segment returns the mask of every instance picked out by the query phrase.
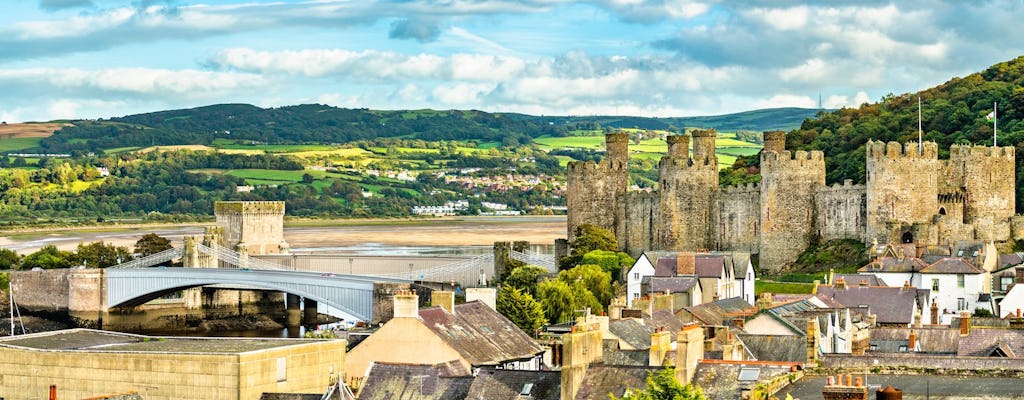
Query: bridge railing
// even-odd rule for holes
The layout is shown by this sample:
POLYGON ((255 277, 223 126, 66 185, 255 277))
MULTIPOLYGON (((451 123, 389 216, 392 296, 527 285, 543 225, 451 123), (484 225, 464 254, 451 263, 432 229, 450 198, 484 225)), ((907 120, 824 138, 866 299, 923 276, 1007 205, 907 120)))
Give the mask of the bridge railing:
POLYGON ((525 264, 538 266, 544 268, 549 272, 558 272, 558 268, 553 257, 542 256, 538 255, 525 253, 513 250, 510 250, 510 257, 515 260, 525 263, 525 264))
POLYGON ((136 259, 110 267, 111 268, 123 268, 127 269, 134 268, 144 268, 170 261, 174 259, 182 256, 182 248, 172 248, 148 256, 136 259))
POLYGON ((436 267, 406 272, 398 272, 386 274, 371 274, 371 276, 385 277, 416 280, 423 280, 444 281, 455 280, 462 281, 464 277, 468 276, 475 280, 479 275, 481 269, 493 264, 493 254, 487 254, 474 257, 461 261, 436 267))
POLYGON ((213 256, 218 260, 225 261, 234 267, 241 268, 268 270, 290 270, 290 269, 278 264, 251 257, 245 257, 244 260, 240 253, 222 247, 212 248, 201 244, 197 244, 197 249, 202 253, 213 256))

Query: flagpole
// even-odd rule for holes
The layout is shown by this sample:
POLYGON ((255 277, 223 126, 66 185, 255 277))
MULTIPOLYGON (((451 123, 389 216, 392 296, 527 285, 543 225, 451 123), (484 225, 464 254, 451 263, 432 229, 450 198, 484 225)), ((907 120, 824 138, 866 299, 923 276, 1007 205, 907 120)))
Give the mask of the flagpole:
POLYGON ((918 142, 919 148, 919 155, 923 155, 922 121, 921 100, 920 96, 918 96, 919 108, 918 118, 919 120, 919 138, 918 142))
POLYGON ((994 147, 998 146, 997 145, 997 102, 994 102, 993 121, 993 139, 994 147))

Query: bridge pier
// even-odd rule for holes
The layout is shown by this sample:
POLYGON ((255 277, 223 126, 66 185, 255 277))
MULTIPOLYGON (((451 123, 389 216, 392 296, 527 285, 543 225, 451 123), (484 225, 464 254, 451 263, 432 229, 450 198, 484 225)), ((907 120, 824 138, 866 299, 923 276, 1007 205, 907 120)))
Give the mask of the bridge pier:
POLYGON ((303 304, 303 314, 302 325, 316 325, 318 322, 318 303, 314 300, 308 299, 304 299, 303 304))
POLYGON ((300 326, 302 314, 300 303, 300 297, 292 294, 286 294, 286 325, 290 327, 293 326, 300 326))

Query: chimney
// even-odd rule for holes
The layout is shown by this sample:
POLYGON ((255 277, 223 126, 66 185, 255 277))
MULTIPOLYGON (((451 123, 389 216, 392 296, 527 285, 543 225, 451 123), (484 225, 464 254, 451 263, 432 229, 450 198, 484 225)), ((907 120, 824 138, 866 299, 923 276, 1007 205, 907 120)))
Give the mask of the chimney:
POLYGON ((493 309, 496 309, 496 288, 483 287, 479 288, 466 288, 466 301, 469 302, 479 300, 493 309))
POLYGON ((655 330, 651 335, 651 343, 649 351, 649 366, 658 367, 664 366, 666 361, 666 354, 671 346, 671 334, 662 327, 655 330))
POLYGON ((684 385, 691 382, 699 362, 704 356, 704 329, 698 324, 694 323, 685 326, 677 334, 676 357, 676 377, 679 382, 684 385))
POLYGON ((50 385, 49 392, 49 400, 56 400, 58 399, 57 394, 57 386, 55 385, 50 385))
POLYGON ((651 314, 652 308, 652 301, 650 296, 645 296, 633 300, 633 305, 632 309, 638 310, 649 315, 651 314))
POLYGON ((1021 318, 1022 315, 1021 310, 1022 309, 1018 308, 1016 310, 1016 318, 1021 318))
POLYGON ((418 309, 418 296, 414 290, 406 290, 398 290, 394 295, 394 301, 393 318, 419 318, 418 309))
POLYGON ((912 288, 912 287, 909 281, 905 281, 903 286, 902 288, 904 291, 909 290, 912 288))
POLYGON ((818 359, 819 343, 818 330, 819 332, 818 320, 816 317, 812 317, 807 320, 806 335, 806 363, 811 364, 815 363, 818 359))
POLYGON ((939 323, 939 312, 937 303, 934 299, 931 304, 930 310, 931 312, 931 324, 934 325, 938 325, 939 323))
POLYGON ((434 306, 439 306, 443 308, 449 312, 449 313, 454 314, 454 310, 455 298, 454 293, 450 291, 445 291, 437 290, 431 292, 431 304, 434 306))
POLYGON ((695 266, 695 254, 691 252, 681 252, 677 254, 676 262, 677 260, 676 271, 677 275, 696 275, 695 266))
POLYGON ((1015 280, 1014 282, 1018 284, 1024 284, 1024 267, 1018 267, 1016 268, 1015 269, 1015 280))
POLYGON ((902 400, 902 390, 894 388, 889 384, 886 388, 879 388, 876 393, 876 400, 902 400))
POLYGON ((840 277, 835 279, 834 284, 834 288, 837 290, 845 290, 846 288, 846 283, 844 277, 840 277))
POLYGON ((917 339, 916 333, 913 329, 910 331, 909 338, 908 350, 909 352, 913 352, 915 351, 917 339))
POLYGON ((875 327, 877 323, 877 314, 870 313, 869 315, 868 313, 868 321, 869 327, 875 327))
POLYGON ((862 279, 859 284, 860 287, 868 287, 869 285, 868 279, 862 279))
POLYGON ((966 311, 962 311, 960 315, 960 336, 967 336, 970 334, 971 326, 971 316, 970 312, 966 311))
POLYGON ((772 293, 761 293, 760 297, 755 301, 756 305, 757 311, 762 311, 766 309, 771 308, 772 302, 772 293))
POLYGON ((572 332, 562 336, 562 367, 560 375, 562 399, 575 399, 586 371, 590 363, 603 359, 603 339, 600 330, 590 329, 587 324, 574 326, 572 332))
POLYGON ((913 322, 912 327, 916 329, 921 329, 922 327, 922 315, 920 310, 916 309, 916 306, 915 309, 913 317, 913 322))
POLYGON ((812 293, 810 294, 815 295, 817 294, 818 286, 822 285, 820 280, 814 280, 813 282, 812 293))
POLYGON ((651 308, 652 314, 654 311, 665 310, 671 312, 675 312, 674 305, 674 297, 666 289, 666 293, 659 293, 654 295, 651 304, 651 308))

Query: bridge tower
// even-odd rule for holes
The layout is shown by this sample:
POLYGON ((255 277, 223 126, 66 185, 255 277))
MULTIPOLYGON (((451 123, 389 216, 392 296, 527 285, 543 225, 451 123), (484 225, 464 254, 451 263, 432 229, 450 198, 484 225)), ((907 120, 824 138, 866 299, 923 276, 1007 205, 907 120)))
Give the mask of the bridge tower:
POLYGON ((225 245, 230 249, 238 251, 240 247, 245 247, 246 254, 253 255, 276 254, 287 250, 288 246, 283 237, 283 219, 285 211, 285 203, 281 201, 217 201, 215 205, 215 211, 216 223, 223 228, 225 245))

